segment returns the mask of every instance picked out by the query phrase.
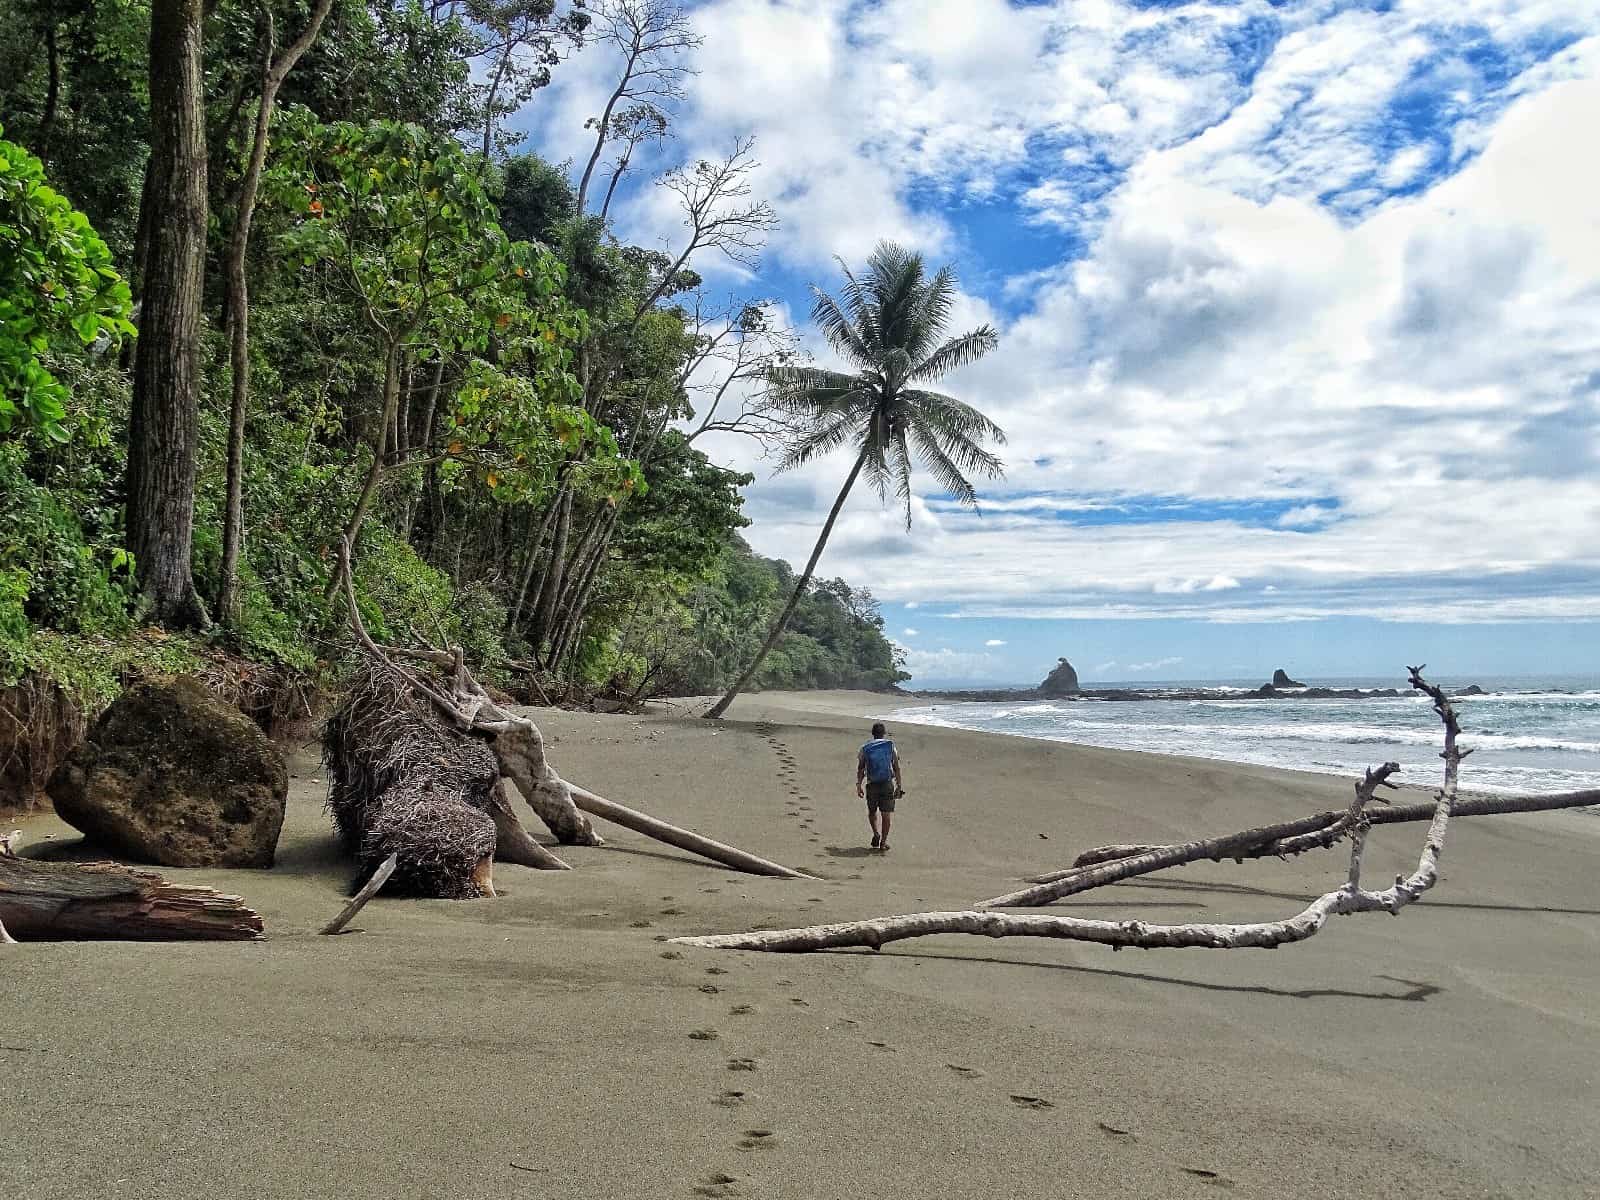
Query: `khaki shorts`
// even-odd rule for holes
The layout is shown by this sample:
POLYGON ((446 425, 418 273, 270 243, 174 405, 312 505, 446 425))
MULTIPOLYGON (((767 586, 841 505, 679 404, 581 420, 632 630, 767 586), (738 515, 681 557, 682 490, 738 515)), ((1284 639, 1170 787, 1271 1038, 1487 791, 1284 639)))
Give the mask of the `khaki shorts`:
POLYGON ((866 784, 866 800, 869 812, 880 811, 891 813, 895 812, 896 796, 896 788, 892 781, 881 782, 870 782, 866 784))

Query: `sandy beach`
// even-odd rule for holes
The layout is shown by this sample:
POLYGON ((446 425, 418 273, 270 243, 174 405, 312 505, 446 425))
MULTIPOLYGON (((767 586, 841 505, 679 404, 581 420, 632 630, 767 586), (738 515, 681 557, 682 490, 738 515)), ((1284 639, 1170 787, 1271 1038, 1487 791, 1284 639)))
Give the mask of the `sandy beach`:
MULTIPOLYGON (((666 708, 638 718, 535 710, 561 771, 595 791, 821 875, 817 882, 746 877, 606 826, 607 847, 567 849, 570 874, 497 865, 498 899, 470 902, 376 899, 340 938, 313 933, 341 906, 351 877, 321 809, 324 789, 314 750, 299 751, 275 870, 165 872, 242 895, 265 916, 269 938, 247 944, 37 944, 0 948, 0 1196, 24 1200, 100 1197, 580 1198, 729 1196, 809 1198, 1188 1197, 1582 1197, 1600 1190, 1594 1111, 1600 1096, 1600 820, 1583 812, 1466 820, 1452 826, 1440 887, 1403 915, 1341 918, 1310 942, 1273 952, 1123 951, 1059 942, 948 937, 900 943, 885 951, 786 956, 667 947, 664 937, 967 906, 1101 842, 1187 840, 1346 803, 1350 783, 1334 778, 896 724, 907 781, 889 855, 872 855, 851 778, 867 718, 895 701, 845 692, 746 696, 719 725, 666 708)), ((1344 876, 1343 852, 1191 868, 1065 900, 1054 911, 1160 922, 1285 916, 1344 876)), ((1368 878, 1382 881, 1414 864, 1422 826, 1380 828, 1368 853, 1368 878)), ((49 814, 23 820, 26 853, 60 852, 77 836, 49 814)))

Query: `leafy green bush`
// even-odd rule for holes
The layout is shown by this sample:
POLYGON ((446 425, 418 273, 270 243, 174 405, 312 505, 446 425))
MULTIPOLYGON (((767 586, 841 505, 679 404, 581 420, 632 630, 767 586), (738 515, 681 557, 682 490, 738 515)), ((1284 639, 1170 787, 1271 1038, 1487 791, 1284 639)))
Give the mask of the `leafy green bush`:
POLYGON ((19 419, 54 442, 67 442, 67 390, 45 364, 50 351, 91 346, 104 335, 112 340, 135 332, 128 318, 131 302, 128 287, 113 268, 111 253, 83 215, 45 182, 41 161, 13 143, 0 139, 0 434, 8 433, 19 419))

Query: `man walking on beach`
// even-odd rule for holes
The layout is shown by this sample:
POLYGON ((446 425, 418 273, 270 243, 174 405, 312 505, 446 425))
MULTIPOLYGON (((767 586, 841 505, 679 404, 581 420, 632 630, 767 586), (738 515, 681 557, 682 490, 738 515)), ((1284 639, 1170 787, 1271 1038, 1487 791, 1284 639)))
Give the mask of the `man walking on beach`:
POLYGON ((889 850, 889 833, 896 800, 903 792, 900 761, 893 742, 887 736, 885 726, 880 722, 872 725, 872 739, 863 745, 859 751, 856 778, 857 795, 866 799, 869 822, 872 832, 871 846, 884 852, 889 850))

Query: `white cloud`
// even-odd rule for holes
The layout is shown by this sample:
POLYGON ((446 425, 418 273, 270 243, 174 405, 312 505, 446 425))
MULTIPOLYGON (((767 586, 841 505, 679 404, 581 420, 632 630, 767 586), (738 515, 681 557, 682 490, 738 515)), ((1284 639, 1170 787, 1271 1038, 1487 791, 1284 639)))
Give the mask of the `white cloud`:
POLYGON ((974 680, 992 677, 996 662, 990 654, 959 651, 949 648, 934 650, 922 650, 903 648, 905 668, 915 681, 927 679, 974 680))
POLYGON ((989 639, 984 642, 986 647, 992 648, 1005 646, 1007 642, 1001 639, 989 639))
POLYGON ((1181 664, 1184 659, 1180 656, 1170 656, 1147 662, 1128 665, 1127 670, 1134 673, 1146 673, 1181 664))
POLYGON ((919 601, 912 600, 905 603, 904 607, 909 610, 916 610, 919 606, 919 601))
POLYGON ((913 637, 918 636, 920 631, 914 628, 909 628, 909 627, 902 630, 904 636, 913 637))

